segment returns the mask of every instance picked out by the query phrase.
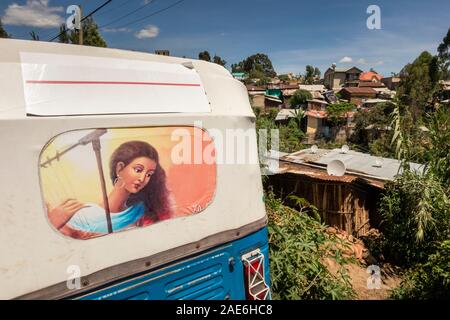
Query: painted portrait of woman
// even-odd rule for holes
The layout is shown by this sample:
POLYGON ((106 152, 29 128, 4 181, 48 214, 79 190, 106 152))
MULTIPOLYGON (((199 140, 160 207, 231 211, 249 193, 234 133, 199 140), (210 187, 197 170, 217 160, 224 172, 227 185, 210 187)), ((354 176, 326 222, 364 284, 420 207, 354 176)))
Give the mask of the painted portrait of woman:
MULTIPOLYGON (((160 163, 158 152, 152 145, 143 141, 128 141, 120 145, 111 155, 109 161, 109 176, 112 183, 112 191, 107 195, 112 232, 122 231, 130 228, 146 226, 172 217, 172 199, 166 185, 166 174, 160 163)), ((78 239, 86 239, 103 235, 108 233, 108 224, 105 212, 105 205, 104 201, 97 203, 82 203, 75 199, 67 199, 54 208, 48 208, 49 221, 63 234, 78 239)))

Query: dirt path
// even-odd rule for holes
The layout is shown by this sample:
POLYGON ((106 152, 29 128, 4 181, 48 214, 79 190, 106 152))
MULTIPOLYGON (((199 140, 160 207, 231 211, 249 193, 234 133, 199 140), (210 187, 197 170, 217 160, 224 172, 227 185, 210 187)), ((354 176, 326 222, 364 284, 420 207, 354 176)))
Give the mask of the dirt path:
POLYGON ((371 275, 365 266, 359 266, 355 264, 348 265, 349 274, 353 288, 359 300, 385 300, 390 298, 391 290, 399 285, 401 280, 393 268, 388 265, 380 266, 381 283, 379 289, 374 288, 370 289, 369 287, 371 283, 370 279, 371 275), (369 278, 369 286, 367 284, 369 278))
MULTIPOLYGON (((328 233, 333 234, 345 241, 349 248, 344 250, 344 255, 349 257, 352 256, 359 262, 347 265, 347 269, 350 277, 352 286, 357 296, 357 300, 384 300, 389 299, 392 289, 396 288, 400 284, 401 280, 399 269, 387 264, 383 264, 377 263, 375 259, 371 257, 367 249, 362 241, 346 234, 345 231, 337 230, 331 227, 327 229, 328 233), (380 282, 376 281, 377 275, 371 275, 371 271, 379 271, 379 276, 380 282), (368 269, 372 264, 372 268, 368 269), (374 281, 369 280, 374 279, 374 281)), ((333 273, 337 272, 339 266, 327 258, 326 263, 330 271, 333 273)))

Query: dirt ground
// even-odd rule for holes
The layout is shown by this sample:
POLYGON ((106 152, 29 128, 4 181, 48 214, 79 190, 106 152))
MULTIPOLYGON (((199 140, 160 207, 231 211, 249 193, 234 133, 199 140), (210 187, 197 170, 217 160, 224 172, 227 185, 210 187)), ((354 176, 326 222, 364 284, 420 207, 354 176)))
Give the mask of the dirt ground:
MULTIPOLYGON (((379 288, 369 288, 368 283, 368 278, 370 280, 371 275, 364 263, 360 263, 358 264, 351 264, 347 265, 347 270, 350 277, 352 286, 357 296, 357 300, 385 300, 389 299, 391 290, 397 287, 400 283, 401 279, 399 275, 399 271, 388 264, 379 265, 380 269, 381 282, 379 288)), ((330 271, 334 273, 339 269, 338 265, 334 262, 327 259, 326 263, 330 271)))
POLYGON ((367 281, 370 276, 365 266, 359 266, 354 264, 350 264, 348 268, 349 274, 352 280, 351 280, 353 288, 356 293, 359 300, 384 300, 389 299, 390 291, 399 285, 401 280, 397 273, 391 266, 387 265, 380 265, 381 280, 381 284, 380 289, 368 289, 367 281))
MULTIPOLYGON (((384 300, 389 299, 391 290, 397 287, 401 282, 400 269, 390 265, 391 264, 381 264, 374 260, 361 240, 348 235, 343 231, 337 230, 333 228, 328 228, 327 233, 334 234, 348 243, 349 249, 344 250, 344 255, 353 257, 359 262, 347 265, 347 269, 350 277, 352 286, 357 296, 357 300, 384 300), (372 277, 371 272, 368 268, 370 265, 379 267, 380 286, 375 286, 370 287, 372 277)), ((328 259, 325 262, 331 272, 334 273, 338 271, 339 266, 334 262, 328 259)))

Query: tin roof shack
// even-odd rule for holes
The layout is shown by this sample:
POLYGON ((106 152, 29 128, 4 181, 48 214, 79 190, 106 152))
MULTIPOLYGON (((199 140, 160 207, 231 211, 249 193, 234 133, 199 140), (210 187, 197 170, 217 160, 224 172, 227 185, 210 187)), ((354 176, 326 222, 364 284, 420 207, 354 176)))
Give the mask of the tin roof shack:
MULTIPOLYGON (((394 159, 376 157, 351 150, 345 153, 338 149, 329 150, 319 149, 316 153, 312 153, 310 149, 305 149, 279 158, 279 170, 273 175, 269 176, 267 183, 273 187, 275 192, 284 199, 289 195, 295 195, 307 199, 310 203, 318 208, 323 222, 328 225, 337 227, 357 237, 365 235, 371 227, 380 228, 381 219, 377 211, 377 203, 386 182, 392 180, 401 170, 399 161, 394 159), (346 165, 346 173, 342 176, 332 176, 327 173, 327 165, 334 160, 340 160, 346 165)), ((419 171, 423 171, 420 164, 411 163, 411 169, 419 171)))
POLYGON ((265 98, 264 102, 265 108, 265 112, 270 112, 271 109, 281 109, 283 105, 284 101, 283 98, 283 94, 281 90, 279 89, 267 89, 264 96, 265 98))
POLYGON ((377 93, 373 88, 369 87, 346 87, 348 88, 343 88, 340 92, 342 98, 358 106, 360 106, 363 100, 366 99, 372 99, 376 98, 377 94, 377 93))
POLYGON ((267 88, 250 85, 246 85, 247 90, 251 103, 252 107, 258 108, 264 111, 265 107, 265 95, 266 89, 267 88))
POLYGON ((397 90, 397 89, 399 85, 401 80, 399 77, 395 77, 391 76, 392 77, 386 77, 380 80, 386 85, 386 87, 393 91, 397 90))
POLYGON ((324 85, 319 84, 309 85, 301 84, 300 86, 299 84, 299 89, 305 90, 311 93, 313 99, 322 99, 324 98, 323 94, 327 91, 324 85))
POLYGON ((360 107, 366 109, 370 109, 376 106, 377 104, 382 103, 388 103, 389 101, 390 100, 376 98, 374 99, 367 99, 363 100, 360 107))
POLYGON ((281 104, 280 108, 289 108, 291 107, 289 101, 295 92, 299 89, 299 85, 297 84, 285 84, 281 83, 279 84, 270 84, 268 85, 268 89, 269 95, 273 95, 275 94, 282 102, 282 106, 281 104))
POLYGON ((283 92, 279 89, 268 89, 265 87, 261 87, 250 85, 246 85, 247 91, 250 98, 251 103, 252 107, 259 108, 264 112, 268 112, 272 109, 281 109, 283 105, 283 92))
MULTIPOLYGON (((275 123, 282 125, 288 125, 291 120, 297 118, 298 113, 302 113, 304 111, 301 109, 281 109, 278 113, 275 119, 275 123)), ((300 121, 300 129, 304 132, 308 131, 307 130, 307 117, 302 117, 300 121)))

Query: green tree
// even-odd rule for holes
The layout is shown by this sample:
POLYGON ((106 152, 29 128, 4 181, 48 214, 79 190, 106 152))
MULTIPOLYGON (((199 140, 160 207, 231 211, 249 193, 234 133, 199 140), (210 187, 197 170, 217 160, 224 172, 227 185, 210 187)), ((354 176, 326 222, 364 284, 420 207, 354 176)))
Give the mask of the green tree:
MULTIPOLYGON (((355 126, 354 131, 351 137, 351 141, 366 150, 369 148, 369 143, 373 143, 373 141, 379 140, 377 144, 383 141, 386 149, 390 150, 390 143, 392 136, 387 139, 383 136, 390 135, 391 114, 394 106, 391 102, 379 103, 368 110, 364 109, 361 109, 356 112, 354 119, 355 126), (370 126, 370 130, 365 129, 370 126)), ((389 155, 382 152, 384 157, 389 155)), ((377 152, 376 155, 382 155, 377 152)))
MULTIPOLYGON (((99 30, 98 26, 95 22, 92 17, 89 17, 82 22, 83 26, 83 45, 89 46, 102 47, 108 47, 105 41, 102 37, 99 30)), ((79 44, 79 32, 75 30, 70 31, 66 29, 65 25, 61 25, 60 29, 59 42, 64 43, 79 44)))
POLYGON ((423 116, 415 120, 410 107, 402 104, 396 100, 393 111, 391 115, 392 117, 391 126, 393 130, 391 137, 391 144, 394 148, 395 157, 400 160, 405 164, 411 161, 422 163, 425 161, 425 147, 429 142, 429 136, 422 130, 423 126, 423 116))
POLYGON ((10 38, 10 36, 6 31, 3 26, 1 19, 0 17, 0 38, 10 38))
POLYGON ((444 186, 450 186, 450 109, 446 108, 441 108, 427 117, 427 128, 429 132, 428 136, 429 140, 427 143, 421 138, 421 144, 425 146, 425 153, 424 158, 427 165, 427 169, 432 171, 444 186))
POLYGON ((391 123, 392 133, 391 144, 395 150, 395 155, 401 162, 401 175, 386 185, 378 205, 378 209, 383 218, 382 230, 383 234, 378 244, 385 258, 407 269, 400 287, 393 294, 394 298, 420 299, 429 298, 448 298, 450 290, 450 245, 450 110, 441 106, 436 100, 439 95, 438 81, 445 71, 442 67, 448 59, 448 46, 449 34, 438 48, 439 56, 434 56, 424 51, 417 59, 403 68, 400 75, 402 79, 398 92, 399 97, 394 106, 391 123), (421 162, 423 165, 420 171, 412 169, 409 161, 421 162))
POLYGON ((346 113, 355 109, 356 109, 356 107, 353 103, 343 102, 339 102, 341 103, 337 103, 328 105, 327 110, 326 108, 328 119, 331 121, 336 125, 341 125, 346 123, 346 113))
POLYGON ((443 38, 442 42, 438 47, 438 55, 443 79, 450 79, 450 27, 445 37, 443 38))
POLYGON ((306 115, 306 111, 303 109, 302 109, 298 108, 300 109, 296 109, 292 111, 291 112, 291 113, 294 118, 293 118, 297 124, 298 128, 301 130, 302 119, 304 119, 306 115))
POLYGON ((319 80, 321 75, 320 69, 316 67, 315 66, 314 72, 314 76, 316 80, 319 80))
POLYGON ((425 261, 429 254, 433 253, 437 242, 447 239, 450 229, 450 203, 444 187, 432 172, 422 174, 410 171, 406 169, 400 177, 391 183, 387 184, 379 203, 379 210, 383 217, 383 232, 386 240, 383 245, 383 253, 388 260, 404 267, 409 267, 425 261))
POLYGON ((70 35, 71 31, 70 31, 66 28, 65 24, 62 24, 59 29, 58 41, 61 43, 71 43, 70 39, 70 35))
POLYGON ((307 84, 313 84, 314 78, 314 67, 310 65, 307 65, 306 67, 305 78, 304 83, 307 84))
POLYGON ((341 128, 347 124, 347 115, 346 117, 347 112, 351 111, 356 109, 356 106, 352 103, 344 102, 339 103, 331 104, 327 106, 327 118, 331 121, 333 125, 332 130, 332 134, 335 138, 341 128))
POLYGON ((416 120, 429 108, 433 108, 434 104, 433 97, 434 99, 437 89, 438 91, 439 69, 438 58, 425 51, 421 53, 419 57, 415 59, 412 63, 406 65, 400 72, 401 81, 398 90, 397 94, 402 104, 410 106, 413 119, 416 120))
POLYGON ((316 80, 320 79, 321 72, 320 71, 317 67, 315 68, 312 66, 307 64, 306 69, 304 81, 305 84, 313 84, 316 80))
POLYGON ((267 55, 262 53, 257 54, 253 55, 236 64, 232 64, 231 69, 232 67, 232 72, 245 72, 250 74, 248 75, 254 74, 253 78, 260 78, 264 77, 271 78, 276 76, 276 72, 275 72, 271 61, 267 55))
POLYGON ((291 153, 304 149, 304 145, 302 143, 303 138, 304 140, 305 135, 301 129, 299 124, 296 119, 290 119, 287 125, 281 125, 278 127, 279 131, 279 148, 281 152, 291 153))
POLYGON ((450 300, 450 239, 442 242, 434 254, 430 255, 425 263, 419 265, 407 272, 399 288, 396 288, 393 293, 393 299, 412 299, 416 300, 431 299, 441 299, 450 300))
POLYGON ((208 61, 206 62, 211 62, 211 57, 208 51, 203 51, 199 53, 198 58, 201 60, 208 61))
POLYGON ((307 101, 308 100, 312 99, 312 96, 310 92, 306 90, 302 89, 297 89, 294 93, 292 97, 290 98, 289 103, 291 107, 295 108, 306 107, 307 101))
MULTIPOLYGON (((423 172, 411 171, 408 161, 413 154, 412 150, 414 143, 405 129, 411 124, 403 125, 405 118, 401 107, 398 103, 394 108, 393 117, 394 134, 392 140, 395 144, 397 155, 402 162, 402 175, 386 185, 378 206, 380 213, 383 217, 383 235, 379 244, 384 256, 390 261, 407 268, 405 276, 399 289, 395 291, 393 298, 443 298, 448 297, 450 277, 448 245, 450 238, 450 211, 449 164, 450 156, 449 111, 445 109, 439 109, 427 120, 428 130, 428 142, 424 140, 419 142, 427 144, 429 152, 425 152, 427 158, 423 172)), ((415 139, 417 145, 420 139, 415 139)))
POLYGON ((218 55, 214 55, 213 60, 213 62, 222 66, 225 66, 227 62, 219 56, 218 55))
POLYGON ((103 47, 107 47, 107 45, 105 41, 102 37, 99 31, 98 25, 95 23, 92 17, 88 17, 84 22, 85 22, 83 29, 83 36, 84 34, 83 44, 88 46, 103 47))

